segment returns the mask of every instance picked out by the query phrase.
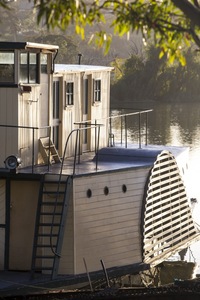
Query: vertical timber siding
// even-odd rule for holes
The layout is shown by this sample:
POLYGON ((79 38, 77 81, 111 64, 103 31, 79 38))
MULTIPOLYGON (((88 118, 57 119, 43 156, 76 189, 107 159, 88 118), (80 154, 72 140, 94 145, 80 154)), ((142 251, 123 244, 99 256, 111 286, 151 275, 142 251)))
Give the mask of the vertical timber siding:
MULTIPOLYGON (((0 91, 0 120, 1 120, 0 124, 3 125, 17 125, 18 123, 18 113, 17 115, 18 107, 18 88, 1 88, 0 91)), ((14 154, 18 154, 18 134, 17 130, 14 130, 14 133, 12 128, 0 128, 0 140, 2 141, 0 150, 0 167, 4 167, 4 161, 7 156, 14 154)))
MULTIPOLYGON (((32 127, 37 127, 41 125, 40 119, 40 115, 48 115, 48 110, 40 111, 41 102, 49 103, 46 100, 41 98, 40 91, 40 85, 31 86, 31 93, 24 93, 21 95, 19 95, 19 109, 18 113, 19 117, 19 124, 17 125, 32 127)), ((18 130, 19 134, 19 151, 18 155, 22 158, 23 166, 32 165, 32 155, 33 147, 32 149, 33 135, 33 131, 30 129, 22 129, 22 128, 18 130)), ((37 163, 38 143, 38 134, 40 133, 36 129, 34 133, 35 135, 35 163, 37 163)))

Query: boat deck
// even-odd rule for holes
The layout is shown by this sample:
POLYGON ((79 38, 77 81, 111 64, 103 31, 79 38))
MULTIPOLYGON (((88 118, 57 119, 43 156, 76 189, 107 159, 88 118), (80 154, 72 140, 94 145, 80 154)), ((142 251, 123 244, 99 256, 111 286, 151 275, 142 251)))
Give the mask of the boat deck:
POLYGON ((187 149, 189 148, 177 147, 169 147, 160 145, 158 146, 144 146, 140 150, 137 145, 132 145, 128 148, 116 147, 104 148, 99 151, 96 157, 94 152, 89 152, 83 153, 80 157, 77 157, 76 162, 74 168, 74 157, 70 157, 65 159, 62 163, 54 163, 49 165, 36 165, 32 167, 28 167, 24 168, 22 167, 18 169, 18 174, 39 174, 50 173, 59 174, 62 169, 62 174, 70 175, 72 174, 77 176, 99 172, 105 172, 130 168, 150 167, 154 163, 156 158, 162 151, 167 150, 171 152, 175 157, 179 155, 187 149))
MULTIPOLYGON (((86 153, 80 157, 80 163, 76 163, 75 174, 77 176, 81 176, 85 174, 90 174, 96 172, 106 172, 131 168, 149 167, 155 162, 155 158, 164 150, 170 150, 175 156, 185 151, 183 147, 176 147, 148 146, 141 149, 132 147, 131 149, 117 148, 105 148, 100 150, 98 154, 98 166, 96 170, 96 161, 94 158, 94 153, 86 153)), ((22 272, 0 271, 0 298, 4 296, 25 294, 28 293, 35 293, 39 292, 42 293, 57 288, 61 289, 67 286, 85 282, 88 284, 87 274, 80 275, 77 277, 67 275, 65 276, 59 276, 54 280, 52 281, 50 276, 44 275, 40 275, 36 278, 31 278, 30 272, 22 272)), ((73 174, 73 158, 70 158, 59 164, 53 164, 48 167, 47 165, 34 166, 33 171, 31 167, 27 168, 19 168, 17 176, 23 176, 23 178, 30 176, 40 176, 45 173, 59 174, 62 167, 62 173, 68 175, 73 174)), ((137 273, 142 270, 149 268, 149 265, 141 263, 139 265, 135 264, 131 266, 125 266, 120 269, 111 270, 107 270, 110 278, 116 274, 122 276, 131 272, 137 273)), ((105 273, 99 271, 99 273, 91 274, 92 280, 97 280, 103 277, 105 280, 105 273)), ((4 172, 10 176, 12 176, 12 174, 4 172)))
MULTIPOLYGON (((31 276, 31 272, 4 271, 0 271, 0 299, 6 297, 22 296, 39 294, 43 294, 56 291, 57 293, 60 291, 74 290, 83 288, 88 287, 90 288, 90 284, 88 278, 88 274, 72 275, 59 275, 53 280, 50 275, 46 275, 38 273, 34 275, 34 277, 31 276)), ((94 288, 95 283, 107 284, 107 280, 108 280, 129 274, 134 274, 149 269, 149 265, 144 263, 139 263, 127 266, 111 268, 106 271, 108 277, 105 276, 104 269, 96 272, 92 272, 89 274, 91 282, 94 288)))

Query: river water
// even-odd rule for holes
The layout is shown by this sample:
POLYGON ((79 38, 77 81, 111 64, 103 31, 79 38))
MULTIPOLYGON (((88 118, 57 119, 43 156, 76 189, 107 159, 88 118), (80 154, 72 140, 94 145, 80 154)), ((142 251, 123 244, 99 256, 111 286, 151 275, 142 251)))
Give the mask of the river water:
MULTIPOLYGON (((153 108, 153 112, 149 114, 148 121, 148 144, 183 146, 190 147, 189 157, 187 182, 188 198, 194 198, 198 201, 192 205, 193 216, 197 224, 200 224, 200 98, 199 101, 190 103, 169 103, 155 104, 143 103, 133 104, 138 108, 153 108)), ((196 262, 197 266, 196 274, 200 274, 200 241, 191 245, 187 252, 185 259, 191 262, 196 262)), ((127 120, 128 134, 128 142, 138 142, 138 119, 131 117, 127 120)), ((129 113, 133 110, 129 110, 112 110, 112 115, 127 113, 129 113)), ((120 121, 119 123, 115 123, 114 127, 119 129, 120 125, 120 121)))

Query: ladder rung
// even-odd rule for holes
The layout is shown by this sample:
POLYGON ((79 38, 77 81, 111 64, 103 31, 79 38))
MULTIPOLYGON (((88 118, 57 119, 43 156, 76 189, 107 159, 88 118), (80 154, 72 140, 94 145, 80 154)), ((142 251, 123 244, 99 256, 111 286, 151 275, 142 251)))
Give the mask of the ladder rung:
POLYGON ((55 146, 54 145, 50 145, 46 146, 48 145, 43 145, 44 149, 55 148, 55 146))
POLYGON ((38 236, 41 237, 58 237, 58 234, 45 234, 39 233, 38 236))
POLYGON ((64 191, 45 191, 47 190, 43 191, 43 194, 56 194, 54 195, 58 194, 56 195, 62 194, 62 195, 66 192, 64 191))
POLYGON ((51 247, 55 248, 57 246, 53 244, 54 245, 46 244, 42 245, 44 244, 39 244, 33 247, 38 248, 51 248, 51 247))
POLYGON ((59 206, 64 204, 61 202, 42 202, 41 205, 55 205, 53 206, 58 205, 59 205, 59 206))
POLYGON ((55 255, 50 255, 52 256, 48 255, 48 256, 43 255, 45 256, 41 255, 37 255, 36 257, 35 255, 35 259, 54 259, 55 257, 55 255))
POLYGON ((44 270, 45 272, 45 270, 50 271, 52 271, 53 268, 51 267, 35 267, 31 269, 35 271, 40 271, 44 270))
POLYGON ((45 184, 58 184, 56 185, 62 184, 66 184, 66 181, 62 181, 56 180, 58 181, 51 180, 53 181, 49 180, 46 180, 42 182, 45 184))
POLYGON ((57 216, 61 216, 62 215, 61 211, 60 213, 56 212, 57 213, 51 212, 53 213, 47 212, 41 212, 40 215, 47 216, 53 216, 53 215, 57 216))
POLYGON ((52 227, 56 226, 60 226, 60 223, 39 223, 38 227, 39 226, 43 226, 48 227, 48 226, 52 227))

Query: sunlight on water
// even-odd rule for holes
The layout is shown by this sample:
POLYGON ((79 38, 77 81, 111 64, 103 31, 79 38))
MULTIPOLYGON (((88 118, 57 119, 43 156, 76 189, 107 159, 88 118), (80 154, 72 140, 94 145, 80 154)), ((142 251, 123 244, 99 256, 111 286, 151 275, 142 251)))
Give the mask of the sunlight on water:
POLYGON ((168 144, 179 146, 180 144, 180 134, 178 125, 177 124, 175 125, 171 125, 170 128, 170 143, 168 144))

